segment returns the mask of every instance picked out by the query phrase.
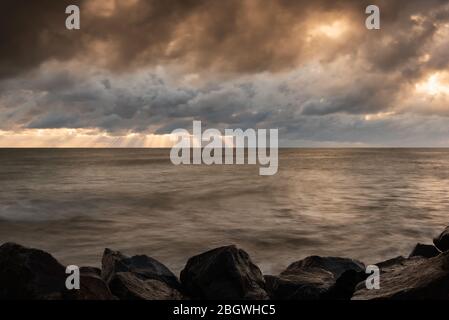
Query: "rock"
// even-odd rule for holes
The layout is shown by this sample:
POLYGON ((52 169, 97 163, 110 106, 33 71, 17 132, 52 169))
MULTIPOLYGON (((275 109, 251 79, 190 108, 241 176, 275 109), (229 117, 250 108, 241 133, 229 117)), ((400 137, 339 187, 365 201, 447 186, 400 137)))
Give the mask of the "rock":
POLYGON ((419 262, 421 262, 425 260, 425 258, 421 256, 417 256, 406 258, 402 256, 399 256, 394 258, 383 261, 375 264, 376 265, 380 268, 382 274, 383 273, 388 273, 393 271, 400 270, 410 265, 413 265, 419 262))
POLYGON ((387 270, 390 268, 394 268, 398 266, 403 266, 403 265, 408 259, 402 256, 399 256, 374 264, 379 267, 382 271, 387 270))
POLYGON ((176 276, 164 265, 153 258, 143 255, 128 257, 117 251, 113 251, 109 249, 105 249, 102 261, 102 277, 106 282, 111 290, 112 294, 121 299, 161 299, 159 300, 177 299, 181 297, 181 286, 176 276))
POLYGON ((164 265, 151 257, 143 255, 139 255, 131 257, 126 256, 117 251, 113 251, 108 249, 105 249, 102 261, 102 277, 108 282, 115 273, 122 272, 131 272, 145 279, 152 279, 159 280, 179 289, 180 285, 178 278, 164 265))
POLYGON ((194 298, 215 300, 220 299, 240 300, 245 299, 263 300, 268 299, 268 295, 265 290, 265 281, 260 270, 251 260, 248 254, 244 251, 234 246, 227 246, 214 249, 190 258, 181 273, 181 281, 188 294, 194 298))
POLYGON ((100 276, 101 278, 101 269, 94 267, 80 267, 80 273, 82 274, 96 276, 100 276))
POLYGON ((308 300, 331 299, 350 299, 354 291, 357 284, 365 278, 365 268, 364 264, 358 261, 344 258, 312 256, 292 264, 278 276, 266 276, 267 290, 273 299, 288 300, 308 300))
POLYGON ((441 253, 435 246, 418 243, 413 250, 409 256, 409 258, 412 257, 418 256, 426 258, 430 258, 438 256, 441 253))
POLYGON ((71 296, 70 299, 81 300, 116 300, 116 298, 111 292, 108 286, 105 282, 101 277, 101 270, 97 268, 89 267, 80 267, 80 290, 73 290, 70 292, 71 296))
POLYGON ((279 276, 267 276, 265 277, 267 285, 266 284, 267 291, 272 299, 279 300, 317 300, 325 297, 324 296, 331 288, 335 283, 335 279, 332 273, 318 268, 311 270, 305 270, 301 271, 296 274, 282 274, 279 276))
POLYGON ((331 287, 329 291, 324 297, 325 299, 344 300, 350 300, 355 292, 357 284, 364 283, 364 281, 367 277, 366 273, 353 270, 348 270, 343 273, 337 280, 334 286, 331 287))
POLYGON ((64 287, 66 278, 65 269, 56 259, 49 254, 41 250, 26 248, 17 244, 11 243, 7 243, 0 246, 0 299, 62 299, 64 292, 68 290, 64 287))
MULTIPOLYGON (((410 257, 412 258, 406 258, 402 256, 399 256, 374 264, 379 267, 381 275, 387 274, 393 272, 399 272, 403 269, 410 265, 414 265, 427 259, 420 256, 410 257)), ((355 292, 366 288, 366 284, 363 280, 362 282, 358 283, 355 292)))
POLYGON ((390 299, 395 300, 410 299, 414 300, 419 299, 449 299, 449 252, 440 254, 436 257, 427 259, 419 257, 415 257, 410 259, 398 260, 383 265, 381 269, 380 286, 380 290, 369 290, 364 286, 359 286, 352 299, 357 300, 385 300, 390 299))
POLYGON ((390 273, 394 271, 399 271, 407 267, 424 261, 425 259, 424 257, 418 256, 407 258, 402 257, 404 256, 400 256, 375 264, 380 268, 381 274, 386 273, 390 273))
POLYGON ((336 278, 340 277, 343 273, 349 270, 353 270, 357 272, 365 272, 365 266, 362 262, 355 260, 347 258, 333 257, 327 257, 311 256, 301 260, 293 263, 288 267, 286 271, 298 269, 306 269, 319 268, 331 272, 334 276, 336 278))
POLYGON ((183 295, 178 290, 171 287, 164 282, 153 279, 144 279, 131 272, 117 272, 111 279, 109 283, 112 292, 119 298, 123 300, 179 300, 183 299, 183 295))
POLYGON ((449 225, 439 236, 433 239, 433 242, 435 245, 439 250, 444 252, 449 250, 449 225))

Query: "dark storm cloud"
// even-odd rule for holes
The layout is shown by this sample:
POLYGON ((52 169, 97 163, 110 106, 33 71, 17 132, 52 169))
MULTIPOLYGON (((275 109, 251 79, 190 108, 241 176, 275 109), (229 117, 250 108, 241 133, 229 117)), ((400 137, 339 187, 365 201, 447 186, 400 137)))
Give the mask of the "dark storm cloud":
POLYGON ((7 92, 0 97, 1 130, 12 130, 16 127, 33 129, 52 128, 97 128, 107 131, 115 137, 130 132, 153 132, 157 134, 164 134, 178 128, 191 129, 193 119, 202 120, 204 128, 211 127, 220 129, 229 128, 280 128, 281 145, 326 145, 332 143, 352 145, 357 143, 388 145, 416 145, 428 141, 437 146, 448 133, 447 121, 440 117, 425 117, 405 115, 370 122, 357 115, 339 113, 327 114, 308 113, 303 111, 309 101, 316 101, 318 110, 320 102, 325 104, 335 98, 332 94, 325 95, 320 88, 333 85, 331 81, 316 87, 314 82, 309 88, 305 84, 307 80, 316 81, 310 75, 302 71, 286 76, 275 77, 268 75, 256 76, 250 86, 247 78, 230 80, 194 89, 188 85, 174 84, 170 78, 161 74, 143 72, 139 74, 117 76, 111 73, 95 70, 80 70, 72 75, 75 79, 65 79, 65 83, 76 83, 72 86, 60 86, 57 90, 45 91, 45 84, 63 78, 61 68, 50 68, 37 73, 33 77, 23 76, 21 80, 10 81, 7 92), (46 79, 42 82, 40 73, 46 73, 46 79), (293 90, 296 86, 304 88, 301 92, 293 90), (284 94, 278 95, 280 89, 284 94))
MULTIPOLYGON (((387 113, 403 107, 416 84, 433 72, 448 69, 449 47, 444 27, 449 21, 449 0, 327 1, 279 0, 275 1, 253 0, 121 0, 37 1, 3 0, 0 5, 0 131, 26 128, 98 128, 116 134, 130 131, 166 133, 180 127, 189 127, 193 119, 202 120, 206 127, 226 128, 280 128, 283 136, 292 139, 355 141, 359 138, 372 142, 376 139, 390 139, 399 123, 386 120, 369 123, 362 119, 365 114, 387 113), (65 30, 65 6, 77 3, 81 8, 81 31, 65 30), (368 4, 378 4, 381 10, 381 31, 370 31, 365 28, 365 9, 368 4)), ((413 101, 413 110, 421 110, 426 101, 413 101)), ((440 108, 431 111, 446 117, 447 111, 440 108)))
POLYGON ((424 30, 413 31, 410 15, 417 14, 430 15, 432 19, 447 19, 446 15, 437 10, 448 1, 443 0, 422 1, 418 0, 375 1, 381 8, 383 30, 376 35, 364 29, 365 7, 373 1, 347 0, 341 1, 319 0, 314 1, 292 0, 263 1, 259 0, 233 0, 221 1, 199 0, 124 0, 120 1, 102 0, 55 1, 51 0, 28 1, 22 0, 2 0, 0 14, 0 76, 10 76, 17 72, 35 67, 49 59, 64 60, 81 56, 90 57, 89 64, 99 64, 99 55, 107 58, 106 65, 110 68, 119 70, 163 63, 177 63, 196 70, 212 69, 220 71, 249 72, 286 70, 298 66, 317 52, 308 52, 304 45, 311 27, 321 19, 346 16, 352 24, 346 43, 335 44, 322 38, 320 53, 322 61, 331 60, 340 54, 356 55, 363 51, 376 67, 387 69, 403 64, 419 52, 420 46, 430 38, 434 30, 432 20, 424 23, 424 30), (69 31, 65 29, 65 7, 69 4, 79 4, 82 12, 82 26, 80 31, 69 31), (383 35, 392 33, 398 41, 385 47, 378 44, 383 35))
POLYGON ((65 8, 70 4, 76 4, 80 1, 66 0, 40 0, 36 1, 18 0, 2 0, 0 4, 0 77, 13 76, 19 72, 33 68, 45 61, 52 58, 63 59, 69 59, 77 52, 77 43, 80 39, 80 35, 72 33, 70 37, 64 29, 65 23, 65 8))

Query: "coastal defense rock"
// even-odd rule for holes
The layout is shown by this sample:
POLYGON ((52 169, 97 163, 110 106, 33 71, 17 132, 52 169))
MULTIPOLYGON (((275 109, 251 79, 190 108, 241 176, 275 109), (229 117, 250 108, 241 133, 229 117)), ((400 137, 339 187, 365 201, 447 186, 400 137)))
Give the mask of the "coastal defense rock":
MULTIPOLYGON (((408 258, 402 256, 399 256, 374 264, 379 267, 381 275, 381 279, 385 274, 388 274, 394 272, 400 272, 404 269, 409 266, 415 265, 424 261, 428 259, 421 256, 417 256, 408 258)), ((366 284, 363 280, 362 282, 358 283, 355 292, 366 288, 366 284)))
POLYGON ((433 241, 436 247, 440 250, 444 252, 449 250, 449 225, 439 236, 433 239, 433 241))
POLYGON ((438 256, 441 253, 435 246, 418 243, 413 250, 409 256, 409 258, 418 256, 419 257, 430 258, 438 256))
POLYGON ((113 251, 109 249, 105 249, 102 261, 102 277, 106 282, 111 290, 112 294, 121 299, 157 299, 162 300, 167 299, 177 299, 181 297, 180 289, 181 287, 177 277, 164 265, 153 258, 143 255, 128 257, 117 251, 113 251))
POLYGON ((445 252, 436 257, 427 259, 423 258, 417 258, 405 259, 398 263, 398 261, 381 266, 380 290, 369 290, 364 286, 359 286, 353 297, 354 300, 386 300, 390 299, 394 300, 411 299, 449 299, 449 252, 445 252))
POLYGON ((0 299, 63 299, 63 291, 66 291, 65 284, 66 276, 64 267, 54 258, 49 254, 41 250, 26 248, 17 244, 11 243, 7 243, 0 246, 0 299))
POLYGON ((414 257, 408 259, 402 256, 398 256, 398 257, 393 258, 374 264, 377 265, 380 269, 381 273, 387 273, 402 269, 410 265, 414 264, 418 261, 422 262, 420 261, 424 258, 418 256, 414 257))
POLYGON ((190 258, 181 274, 181 281, 187 291, 192 298, 209 299, 230 299, 234 300, 239 299, 252 299, 261 300, 268 299, 268 295, 264 289, 265 285, 265 281, 260 270, 251 260, 248 254, 244 251, 234 246, 227 246, 211 250, 202 254, 190 258))
POLYGON ((108 286, 105 282, 101 277, 101 270, 97 268, 89 267, 80 267, 80 290, 74 290, 70 291, 70 299, 81 300, 116 300, 116 297, 113 296, 108 286))
POLYGON ((277 300, 317 300, 323 298, 326 293, 330 290, 335 281, 335 277, 329 272, 318 268, 314 270, 304 270, 295 274, 282 274, 278 276, 265 276, 267 286, 267 290, 271 298, 277 300))
POLYGON ((112 292, 118 297, 123 300, 180 300, 184 298, 178 290, 171 287, 164 282, 153 279, 144 279, 133 273, 129 272, 118 272, 112 276, 109 285, 112 292))
POLYGON ((361 262, 353 259, 336 257, 329 257, 311 256, 301 260, 293 263, 289 266, 285 272, 297 270, 305 270, 309 269, 318 268, 331 272, 335 278, 339 278, 344 272, 351 270, 358 272, 365 272, 365 265, 361 262))
POLYGON ((94 267, 80 267, 80 273, 82 274, 94 276, 98 276, 101 277, 101 269, 94 267))
POLYGON ((126 256, 117 251, 113 251, 109 249, 105 249, 102 261, 102 278, 108 282, 115 273, 122 272, 130 272, 140 276, 142 279, 153 279, 162 281, 174 287, 180 287, 180 284, 176 276, 164 265, 158 261, 150 257, 143 255, 139 255, 131 257, 126 256))
POLYGON ((354 291, 357 284, 365 278, 365 268, 364 264, 358 261, 350 259, 334 257, 324 257, 312 256, 292 264, 278 276, 266 276, 267 285, 267 289, 273 299, 288 300, 308 300, 331 299, 350 299, 354 291))

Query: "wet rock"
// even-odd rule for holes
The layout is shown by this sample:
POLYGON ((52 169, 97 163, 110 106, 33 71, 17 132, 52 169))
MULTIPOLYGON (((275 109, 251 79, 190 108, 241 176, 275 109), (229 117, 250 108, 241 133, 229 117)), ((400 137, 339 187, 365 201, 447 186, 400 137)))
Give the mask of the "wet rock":
POLYGON ((309 300, 332 299, 350 299, 354 291, 357 284, 365 278, 365 268, 364 264, 358 261, 350 259, 334 257, 324 257, 312 256, 292 264, 278 276, 266 276, 267 290, 273 299, 288 300, 309 300))
POLYGON ((272 299, 279 300, 315 300, 322 299, 335 283, 335 279, 331 272, 316 268, 313 270, 304 270, 295 274, 282 274, 278 276, 267 276, 265 277, 267 285, 266 284, 267 291, 272 299))
POLYGON ((413 250, 409 256, 409 258, 419 256, 419 257, 430 258, 438 256, 441 253, 435 246, 418 243, 413 250))
POLYGON ((365 272, 365 265, 361 262, 353 259, 336 257, 329 257, 311 256, 304 259, 291 264, 286 271, 291 271, 297 269, 306 269, 319 268, 331 272, 334 276, 336 278, 340 277, 343 273, 349 270, 353 270, 359 272, 365 272))
POLYGON ((102 261, 102 277, 108 282, 115 273, 122 272, 131 272, 145 279, 153 279, 162 281, 174 287, 181 287, 178 278, 164 265, 158 261, 150 257, 143 255, 138 255, 131 257, 126 256, 117 251, 113 251, 109 249, 105 249, 102 261))
POLYGON ((426 259, 424 257, 418 256, 407 258, 406 258, 402 256, 399 256, 376 264, 380 269, 381 273, 388 273, 401 270, 408 266, 415 265, 418 263, 422 262, 426 259))
MULTIPOLYGON (((411 265, 415 265, 416 263, 424 261, 426 258, 419 256, 412 257, 410 258, 406 258, 402 256, 399 256, 374 264, 379 267, 381 275, 387 274, 393 272, 399 272, 406 267, 411 265)), ((366 284, 363 280, 362 282, 358 283, 355 292, 366 288, 366 284)))
POLYGON ((426 258, 425 258, 421 256, 417 256, 406 258, 402 256, 399 256, 374 264, 380 268, 381 273, 388 273, 394 271, 400 270, 408 266, 413 265, 414 265, 419 262, 423 262, 426 258))
POLYGON ((396 266, 400 265, 402 266, 408 259, 402 256, 398 256, 394 258, 393 258, 380 262, 376 263, 375 265, 379 267, 379 268, 383 270, 384 269, 393 268, 396 266))
POLYGON ((260 270, 251 260, 248 254, 244 251, 234 246, 228 246, 215 249, 190 258, 181 274, 181 282, 190 296, 194 298, 207 299, 230 299, 234 300, 239 299, 252 299, 261 300, 268 299, 268 295, 264 289, 265 285, 265 281, 260 270))
POLYGON ((128 257, 117 251, 113 251, 109 249, 105 249, 102 261, 102 270, 101 275, 108 285, 113 295, 121 299, 177 299, 182 296, 180 292, 181 286, 176 276, 164 265, 153 258, 143 255, 128 257))
POLYGON ((364 283, 364 281, 367 277, 366 273, 361 271, 349 270, 343 273, 337 280, 334 286, 331 287, 329 291, 324 297, 325 299, 344 300, 350 300, 355 292, 357 284, 364 283))
POLYGON ((439 250, 444 252, 449 250, 449 225, 439 236, 433 239, 433 242, 435 245, 439 250))
POLYGON ((49 254, 41 250, 26 248, 20 245, 12 243, 7 243, 0 246, 0 299, 62 299, 63 295, 66 290, 65 285, 66 276, 64 267, 53 257, 49 254))
POLYGON ((100 276, 101 278, 101 270, 100 268, 92 267, 80 267, 80 273, 82 274, 96 276, 100 276))
POLYGON ((387 263, 381 263, 380 290, 369 290, 364 286, 359 286, 353 297, 354 300, 387 300, 391 299, 395 300, 410 299, 449 299, 449 252, 445 252, 436 257, 427 259, 419 257, 415 257, 410 259, 396 259, 396 261, 391 260, 387 263))
POLYGON ((129 272, 119 272, 113 275, 109 283, 109 286, 112 292, 121 300, 178 300, 183 299, 183 295, 178 290, 171 287, 164 282, 153 279, 144 279, 133 273, 129 272))
POLYGON ((117 299, 111 292, 108 286, 102 278, 100 269, 91 267, 80 267, 80 290, 71 290, 70 294, 72 299, 79 300, 115 300, 117 299))

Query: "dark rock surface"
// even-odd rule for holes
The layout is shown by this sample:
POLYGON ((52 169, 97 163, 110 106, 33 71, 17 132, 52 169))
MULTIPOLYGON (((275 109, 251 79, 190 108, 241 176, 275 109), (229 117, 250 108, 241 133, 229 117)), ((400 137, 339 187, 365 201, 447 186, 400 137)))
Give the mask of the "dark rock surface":
POLYGON ((182 294, 177 289, 170 287, 167 283, 153 279, 144 279, 133 273, 129 272, 118 272, 110 279, 109 285, 112 292, 121 300, 179 300, 184 298, 182 294))
POLYGON ((426 299, 449 299, 449 251, 436 257, 427 259, 419 257, 415 257, 410 259, 398 258, 387 261, 378 265, 381 269, 380 286, 380 290, 369 290, 364 286, 359 285, 352 299, 357 300, 377 300, 426 299))
POLYGON ((180 292, 181 286, 176 276, 164 265, 153 258, 143 255, 128 257, 117 251, 113 251, 109 249, 105 249, 102 261, 102 277, 106 282, 114 295, 121 299, 131 299, 168 300, 179 299, 183 296, 180 292))
POLYGON ((220 247, 190 258, 181 274, 181 283, 177 278, 166 266, 154 259, 143 255, 128 257, 116 251, 105 249, 102 261, 102 269, 91 267, 80 267, 80 290, 69 290, 64 286, 69 275, 65 273, 65 267, 49 254, 41 250, 26 248, 17 244, 7 243, 0 247, 0 299, 34 299, 47 300, 51 299, 80 300, 142 300, 219 299, 232 300, 247 299, 262 300, 269 299, 318 300, 329 299, 348 300, 449 299, 449 250, 442 253, 431 245, 417 244, 409 258, 399 257, 376 263, 380 270, 380 290, 368 290, 364 281, 367 276, 364 264, 359 261, 345 258, 312 256, 293 263, 284 271, 277 276, 263 275, 246 252, 234 246, 220 247))
POLYGON ((144 279, 153 279, 162 281, 174 287, 179 288, 180 284, 178 279, 165 265, 150 257, 143 255, 139 255, 131 257, 126 256, 117 251, 113 251, 109 249, 105 249, 102 261, 102 276, 104 280, 108 282, 113 277, 115 273, 122 272, 130 272, 140 276, 144 279))
POLYGON ((431 245, 424 244, 418 243, 413 250, 409 256, 410 257, 408 258, 417 256, 426 258, 430 258, 438 256, 441 253, 435 246, 431 245))
POLYGON ((62 299, 64 291, 66 291, 65 284, 66 277, 65 268, 54 258, 49 254, 41 250, 26 248, 17 244, 7 243, 0 246, 0 299, 62 299))
POLYGON ((349 270, 353 270, 357 272, 365 272, 365 266, 362 262, 355 260, 347 258, 333 257, 329 257, 311 256, 301 260, 293 263, 288 267, 286 271, 299 269, 304 270, 318 268, 331 272, 334 276, 336 278, 340 277, 343 273, 349 270))
POLYGON ((402 256, 397 256, 397 257, 386 260, 375 264, 376 265, 381 269, 381 271, 387 272, 388 270, 397 268, 401 268, 411 259, 408 259, 402 256))
POLYGON ((267 276, 267 290, 273 299, 305 300, 328 299, 350 299, 354 290, 356 285, 365 278, 365 267, 363 263, 352 259, 333 257, 324 257, 312 256, 292 264, 278 276, 267 276))
POLYGON ((117 298, 113 296, 108 286, 105 282, 101 277, 101 270, 97 268, 89 267, 80 267, 80 290, 71 290, 70 293, 72 299, 79 300, 116 300, 117 298))
POLYGON ((227 246, 211 250, 202 254, 190 258, 181 274, 181 281, 187 293, 193 298, 212 299, 230 299, 234 300, 239 299, 255 299, 257 300, 268 299, 268 295, 265 290, 265 281, 260 270, 251 260, 248 254, 244 251, 234 246, 227 246))
MULTIPOLYGON (((399 256, 374 264, 379 267, 381 275, 387 274, 393 272, 401 272, 401 270, 409 266, 422 262, 426 260, 426 258, 419 256, 412 257, 408 258, 401 256, 399 256)), ((366 288, 366 284, 363 280, 362 282, 358 283, 355 292, 366 288)))
POLYGON ((92 275, 93 277, 93 275, 101 277, 101 272, 102 272, 100 268, 92 267, 80 267, 80 270, 81 274, 92 275))
POLYGON ((449 250, 449 225, 439 236, 433 239, 433 241, 435 245, 439 250, 444 252, 449 250))

